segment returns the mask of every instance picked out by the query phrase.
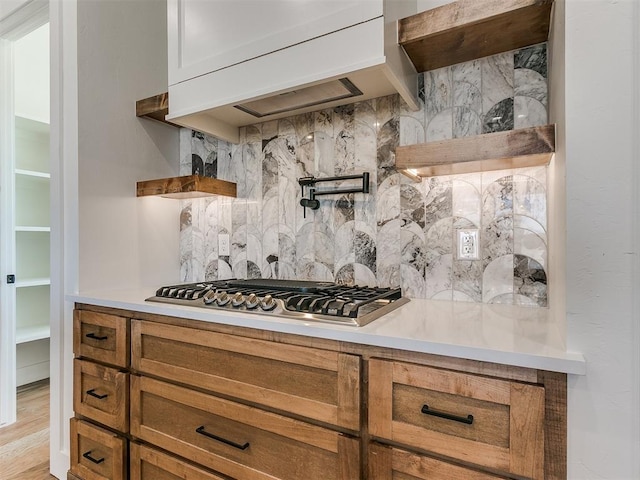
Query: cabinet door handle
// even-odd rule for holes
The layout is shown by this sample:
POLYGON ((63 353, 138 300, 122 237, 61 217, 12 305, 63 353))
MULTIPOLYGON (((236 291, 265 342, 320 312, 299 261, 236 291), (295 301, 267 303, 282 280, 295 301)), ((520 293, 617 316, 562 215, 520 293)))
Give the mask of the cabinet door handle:
POLYGON ((465 417, 451 414, 431 409, 429 408, 430 407, 426 404, 422 406, 421 412, 424 414, 434 416, 441 418, 458 422, 469 425, 473 424, 474 419, 473 415, 470 414, 465 417))
POLYGON ((87 334, 86 333, 86 337, 94 340, 98 340, 100 341, 105 340, 109 337, 107 336, 99 336, 92 332, 87 334))
POLYGON ((223 438, 210 433, 205 431, 205 426, 199 426, 195 431, 197 433, 225 444, 241 450, 245 450, 250 446, 249 441, 243 444, 239 444, 223 438))
POLYGON ((104 462, 105 459, 104 458, 96 459, 91 456, 92 451, 88 451, 84 453, 83 452, 82 456, 92 462, 96 464, 100 464, 100 463, 104 462))
POLYGON ((102 395, 95 393, 95 389, 91 389, 86 391, 86 394, 98 399, 100 399, 100 400, 108 397, 108 394, 102 394, 102 395))

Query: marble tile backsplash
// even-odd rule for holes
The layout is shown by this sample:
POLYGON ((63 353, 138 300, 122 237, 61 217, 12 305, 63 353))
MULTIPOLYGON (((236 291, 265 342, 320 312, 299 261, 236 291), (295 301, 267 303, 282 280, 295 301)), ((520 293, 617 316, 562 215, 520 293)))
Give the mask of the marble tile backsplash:
POLYGON ((397 94, 390 96, 241 128, 241 143, 234 145, 185 129, 181 130, 181 174, 201 173, 238 183, 238 199, 222 197, 184 201, 181 217, 181 280, 269 277, 335 281, 339 283, 401 287, 406 297, 547 306, 547 167, 434 177, 415 184, 394 169, 396 146, 547 124, 547 77, 546 44, 536 46, 420 74, 420 96, 423 106, 417 113, 409 110, 397 94), (298 177, 342 175, 371 172, 371 194, 350 194, 320 197, 320 209, 303 211, 298 177), (478 228, 481 246, 478 260, 457 259, 457 229, 478 228), (230 255, 219 255, 218 240, 219 234, 231 235, 230 255))

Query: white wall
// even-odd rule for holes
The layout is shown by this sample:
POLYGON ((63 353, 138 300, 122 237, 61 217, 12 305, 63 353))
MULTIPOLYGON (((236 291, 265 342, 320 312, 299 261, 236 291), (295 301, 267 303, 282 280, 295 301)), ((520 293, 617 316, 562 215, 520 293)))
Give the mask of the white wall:
POLYGON ((99 288, 124 288, 143 285, 157 286, 179 280, 179 216, 180 202, 161 198, 135 198, 136 181, 177 175, 179 168, 179 133, 177 128, 135 117, 135 101, 167 90, 166 2, 161 1, 79 1, 78 7, 79 206, 79 290, 84 291, 99 288))
POLYGON ((638 388, 640 369, 638 362, 638 309, 638 258, 639 246, 637 225, 640 208, 637 201, 639 186, 638 114, 640 81, 637 68, 640 51, 636 32, 640 23, 637 1, 566 0, 566 107, 567 293, 568 349, 583 352, 587 362, 587 376, 570 377, 568 415, 569 479, 640 479, 640 443, 638 388))
POLYGON ((26 118, 49 124, 50 111, 49 78, 49 25, 45 24, 24 37, 16 41, 14 45, 15 91, 15 115, 26 118))

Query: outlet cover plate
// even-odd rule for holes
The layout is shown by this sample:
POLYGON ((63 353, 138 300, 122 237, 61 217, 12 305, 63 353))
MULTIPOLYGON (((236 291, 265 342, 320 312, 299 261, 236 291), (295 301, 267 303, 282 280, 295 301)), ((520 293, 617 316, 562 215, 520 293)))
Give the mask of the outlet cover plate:
POLYGON ((479 260, 479 233, 478 229, 458 229, 457 232, 458 259, 469 260, 479 260))

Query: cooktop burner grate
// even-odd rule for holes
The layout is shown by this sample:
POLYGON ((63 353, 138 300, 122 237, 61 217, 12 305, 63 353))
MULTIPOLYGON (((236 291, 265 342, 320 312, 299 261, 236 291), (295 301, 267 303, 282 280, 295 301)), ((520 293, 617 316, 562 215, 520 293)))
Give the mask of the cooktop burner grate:
POLYGON ((229 309, 248 312, 291 317, 307 320, 328 321, 361 326, 406 303, 408 299, 402 297, 400 289, 338 285, 330 282, 319 282, 271 279, 261 279, 239 280, 233 279, 166 286, 159 288, 155 296, 147 299, 149 301, 187 305, 218 309, 229 309))

